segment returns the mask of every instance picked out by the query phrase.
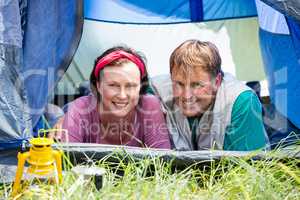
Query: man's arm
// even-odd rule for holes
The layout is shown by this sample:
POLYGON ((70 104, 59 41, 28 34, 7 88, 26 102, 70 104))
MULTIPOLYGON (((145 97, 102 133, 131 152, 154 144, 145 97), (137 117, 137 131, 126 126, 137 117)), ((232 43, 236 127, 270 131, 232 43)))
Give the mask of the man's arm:
POLYGON ((245 91, 240 94, 233 105, 231 119, 231 123, 226 129, 224 143, 224 150, 228 150, 245 151, 254 150, 265 147, 267 143, 267 139, 266 139, 262 116, 262 109, 261 104, 258 98, 254 92, 249 90, 250 91, 245 91))

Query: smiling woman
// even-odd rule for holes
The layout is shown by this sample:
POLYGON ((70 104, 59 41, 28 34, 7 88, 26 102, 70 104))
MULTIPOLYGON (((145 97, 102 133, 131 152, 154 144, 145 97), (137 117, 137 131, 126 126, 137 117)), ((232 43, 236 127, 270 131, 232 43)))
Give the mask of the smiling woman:
POLYGON ((156 96, 145 94, 148 83, 148 79, 145 64, 142 57, 132 49, 121 47, 115 47, 106 51, 96 59, 93 70, 90 77, 91 88, 93 92, 91 95, 82 97, 73 102, 64 118, 62 128, 69 130, 67 135, 62 136, 62 140, 68 142, 101 143, 99 144, 127 145, 132 146, 158 148, 170 148, 169 134, 166 126, 164 117, 160 107, 159 101, 156 96))

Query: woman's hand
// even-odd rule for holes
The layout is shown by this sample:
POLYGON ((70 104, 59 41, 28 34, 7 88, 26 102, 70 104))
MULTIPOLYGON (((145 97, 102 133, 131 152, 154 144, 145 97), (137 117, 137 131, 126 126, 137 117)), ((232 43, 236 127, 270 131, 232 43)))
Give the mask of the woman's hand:
POLYGON ((53 131, 49 132, 48 137, 49 138, 54 139, 54 140, 59 142, 62 141, 66 141, 67 143, 67 131, 62 128, 63 127, 64 117, 64 116, 60 118, 54 126, 53 129, 53 131))

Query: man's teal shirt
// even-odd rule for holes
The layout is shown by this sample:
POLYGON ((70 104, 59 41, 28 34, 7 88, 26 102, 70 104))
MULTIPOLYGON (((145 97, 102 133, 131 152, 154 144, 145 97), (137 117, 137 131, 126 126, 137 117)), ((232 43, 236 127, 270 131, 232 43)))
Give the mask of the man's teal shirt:
MULTIPOLYGON (((248 90, 241 93, 238 97, 234 103, 232 110, 231 119, 231 123, 226 129, 224 139, 224 143, 223 150, 246 151, 250 150, 254 150, 265 147, 267 143, 265 136, 265 132, 262 117, 262 109, 261 104, 258 98, 254 92, 250 90, 248 90)), ((195 139, 197 126, 194 126, 201 120, 197 117, 188 118, 189 125, 192 131, 192 138, 194 149, 197 145, 195 139)))

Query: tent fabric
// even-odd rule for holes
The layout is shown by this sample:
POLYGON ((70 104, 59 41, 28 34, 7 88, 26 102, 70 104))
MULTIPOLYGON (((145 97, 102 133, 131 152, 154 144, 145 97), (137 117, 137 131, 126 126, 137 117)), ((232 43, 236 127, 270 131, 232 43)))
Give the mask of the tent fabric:
POLYGON ((204 21, 217 20, 234 18, 238 18, 251 17, 257 16, 256 6, 255 5, 255 1, 253 0, 213 0, 215 1, 207 0, 203 0, 203 11, 204 15, 203 19, 204 21))
POLYGON ((291 35, 293 42, 294 48, 296 52, 298 61, 299 64, 300 62, 300 20, 298 21, 297 21, 294 19, 290 17, 287 17, 287 23, 289 27, 291 35))
POLYGON ((0 45, 0 52, 1 56, 0 65, 0 85, 1 89, 0 94, 0 133, 1 131, 0 143, 12 139, 17 139, 28 138, 30 135, 31 121, 31 117, 28 110, 27 97, 24 91, 23 82, 20 75, 19 66, 21 63, 21 49, 14 46, 0 45))
POLYGON ((298 21, 300 21, 300 5, 299 0, 263 0, 261 1, 267 4, 271 7, 277 10, 282 13, 286 16, 291 17, 298 21))
MULTIPOLYGON (((276 160, 296 159, 300 158, 299 148, 293 146, 271 154, 261 151, 260 152, 254 151, 245 152, 237 151, 179 151, 156 149, 149 149, 120 146, 93 144, 77 144, 73 143, 72 145, 68 145, 60 144, 57 148, 64 151, 68 159, 68 164, 70 163, 74 166, 80 164, 84 164, 100 160, 105 161, 112 164, 120 162, 120 159, 125 164, 135 161, 139 161, 142 159, 159 159, 163 161, 171 163, 173 168, 177 170, 184 170, 188 167, 193 165, 203 168, 210 167, 212 163, 216 164, 219 161, 225 158, 243 158, 257 160, 268 160, 272 159, 276 160)), ((12 150, 1 151, 0 158, 0 184, 11 184, 14 180, 17 168, 17 151, 12 150)))
POLYGON ((19 0, 19 6, 21 21, 22 36, 24 36, 24 34, 27 22, 27 12, 28 4, 28 0, 19 0))
POLYGON ((234 18, 248 17, 252 17, 257 15, 255 4, 254 0, 176 0, 154 0, 150 1, 138 0, 113 0, 109 1, 85 0, 85 18, 88 19, 107 22, 138 24, 162 24, 177 23, 196 22, 214 20, 218 20, 234 18))
MULTIPOLYGON (((69 144, 61 143, 53 146, 53 148, 63 150, 73 164, 84 163, 94 160, 104 160, 114 162, 119 162, 121 157, 124 162, 131 160, 138 160, 148 158, 159 158, 165 161, 172 162, 173 165, 180 166, 189 166, 195 164, 202 164, 220 160, 223 158, 233 157, 237 158, 242 157, 257 159, 272 159, 300 158, 299 148, 296 146, 292 146, 286 147, 280 151, 277 151, 270 155, 267 151, 259 150, 261 151, 233 151, 213 150, 191 151, 178 151, 163 149, 142 148, 117 145, 96 144, 86 143, 73 143, 69 144)), ((0 168, 5 165, 17 165, 17 152, 13 150, 5 150, 0 155, 0 168)))
POLYGON ((176 1, 162 0, 147 1, 139 0, 122 0, 118 1, 114 0, 110 1, 85 0, 85 6, 84 11, 86 19, 91 19, 95 20, 104 21, 126 23, 167 23, 186 22, 190 21, 189 2, 188 0, 174 0, 176 1))
POLYGON ((70 63, 79 43, 81 36, 83 24, 83 6, 81 0, 73 1, 46 0, 42 1, 30 1, 28 5, 27 23, 26 32, 24 40, 24 64, 22 71, 24 77, 25 87, 28 94, 28 101, 30 109, 30 113, 32 118, 32 124, 35 125, 43 111, 46 104, 51 97, 49 97, 59 79, 60 79, 70 63))
POLYGON ((259 48, 258 27, 257 17, 249 18, 213 21, 197 23, 172 24, 164 25, 130 25, 102 22, 86 19, 84 23, 84 30, 80 44, 72 62, 64 77, 58 84, 55 93, 61 95, 66 94, 70 95, 75 94, 80 83, 89 79, 89 75, 92 70, 95 58, 97 57, 108 48, 116 45, 125 44, 143 53, 147 59, 147 66, 150 77, 160 76, 169 73, 169 57, 171 53, 179 44, 188 39, 195 38, 202 40, 214 42, 219 49, 222 59, 222 67, 225 72, 229 72, 235 75, 239 80, 246 81, 257 81, 264 80, 265 76, 259 48))
POLYGON ((271 33, 284 34, 288 35, 289 33, 289 28, 286 21, 285 17, 283 14, 276 10, 259 0, 256 0, 257 5, 258 17, 260 28, 271 33))
POLYGON ((19 10, 19 1, 17 0, 11 0, 9 1, 0 1, 0 14, 1 12, 0 19, 0 44, 12 45, 21 48, 22 46, 22 41, 21 22, 21 18, 19 10))
POLYGON ((260 29, 259 33, 260 39, 260 45, 269 86, 270 96, 272 102, 280 113, 291 121, 295 125, 300 129, 300 117, 299 119, 300 108, 298 105, 300 94, 299 86, 300 82, 298 75, 300 72, 299 51, 300 47, 299 36, 299 22, 294 21, 294 19, 288 19, 281 17, 275 17, 269 14, 269 10, 274 9, 260 1, 257 1, 258 8, 263 4, 264 7, 269 7, 268 9, 258 9, 258 14, 259 18, 263 15, 264 22, 259 25, 265 24, 260 29), (288 27, 289 32, 283 34, 282 29, 278 28, 270 29, 265 27, 280 27, 285 22, 285 28, 288 27))
POLYGON ((203 4, 202 0, 191 0, 189 1, 190 9, 190 18, 192 22, 196 22, 203 21, 203 4))
POLYGON ((21 19, 18 0, 12 0, 10 1, 1 1, 0 4, 0 58, 0 110, 0 144, 1 142, 0 148, 5 145, 2 143, 10 144, 12 139, 14 142, 19 139, 29 137, 28 131, 26 133, 26 128, 30 129, 31 125, 30 116, 28 110, 26 93, 24 92, 23 83, 21 76, 20 67, 22 63, 22 38, 23 40, 21 25, 21 19))
POLYGON ((38 1, 16 0, 0 1, 0 88, 0 123, 0 149, 11 147, 22 144, 22 141, 32 137, 32 128, 38 121, 49 99, 55 85, 69 65, 76 50, 81 36, 83 24, 83 0, 70 1, 50 0, 38 1))

